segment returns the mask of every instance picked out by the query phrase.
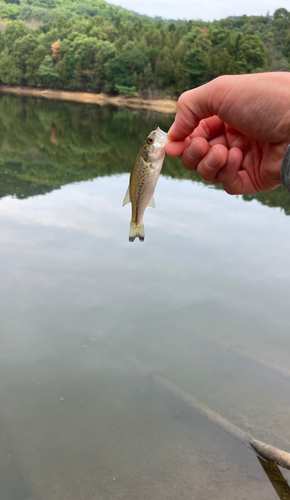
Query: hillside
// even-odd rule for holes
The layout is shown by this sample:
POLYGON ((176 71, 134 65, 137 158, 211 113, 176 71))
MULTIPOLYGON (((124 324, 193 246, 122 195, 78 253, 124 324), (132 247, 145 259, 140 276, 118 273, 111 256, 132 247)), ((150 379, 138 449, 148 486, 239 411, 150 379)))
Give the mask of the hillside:
POLYGON ((195 87, 223 74, 237 74, 267 71, 290 71, 290 12, 283 8, 277 9, 273 15, 234 17, 211 22, 193 21, 168 22, 141 16, 99 0, 78 3, 67 0, 14 0, 14 3, 0 2, 0 14, 2 18, 2 33, 0 37, 0 80, 4 84, 96 92, 133 94, 138 93, 141 97, 163 96, 176 96, 185 90, 195 87), (5 28, 5 19, 9 21, 5 28))
POLYGON ((108 20, 113 22, 118 18, 126 22, 134 22, 136 18, 145 21, 154 22, 162 21, 166 23, 172 22, 169 20, 163 20, 159 17, 153 18, 145 15, 141 15, 137 13, 114 5, 102 0, 85 0, 81 2, 75 2, 71 0, 12 0, 6 2, 2 0, 0 3, 0 16, 2 19, 19 20, 34 20, 40 23, 46 23, 56 21, 61 17, 69 19, 82 17, 88 19, 97 15, 102 16, 104 20, 108 20))

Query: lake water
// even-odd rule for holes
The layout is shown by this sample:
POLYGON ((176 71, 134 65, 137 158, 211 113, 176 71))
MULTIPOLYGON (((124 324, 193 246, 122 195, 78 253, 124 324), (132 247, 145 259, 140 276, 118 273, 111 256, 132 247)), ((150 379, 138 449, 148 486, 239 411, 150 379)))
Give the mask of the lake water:
MULTIPOLYGON (((279 498, 254 452, 208 420, 153 375, 158 374, 183 393, 188 394, 255 438, 290 451, 290 381, 273 371, 273 365, 290 370, 289 299, 290 275, 290 197, 283 188, 255 196, 233 197, 201 181, 196 174, 185 171, 179 159, 167 158, 155 194, 156 210, 148 208, 145 213, 145 242, 128 243, 130 205, 122 206, 132 163, 145 137, 157 126, 167 130, 174 117, 149 113, 15 98, 4 96, 0 98, 0 343, 0 470, 1 500, 173 500, 186 499, 211 500, 274 499, 279 498)), ((288 480, 290 472, 281 469, 288 480)))

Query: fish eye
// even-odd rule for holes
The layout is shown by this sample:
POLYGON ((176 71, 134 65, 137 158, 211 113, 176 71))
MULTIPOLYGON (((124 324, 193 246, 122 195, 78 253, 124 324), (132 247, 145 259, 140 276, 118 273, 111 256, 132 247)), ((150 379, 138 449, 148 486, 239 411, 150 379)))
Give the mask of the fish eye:
POLYGON ((154 140, 152 137, 148 137, 147 139, 147 143, 150 144, 151 144, 155 141, 154 140))

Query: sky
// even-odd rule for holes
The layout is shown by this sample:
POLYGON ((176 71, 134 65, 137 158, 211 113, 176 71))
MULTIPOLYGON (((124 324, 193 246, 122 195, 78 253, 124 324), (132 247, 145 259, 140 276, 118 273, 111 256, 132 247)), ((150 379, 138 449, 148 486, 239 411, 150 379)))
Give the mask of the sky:
POLYGON ((201 19, 207 21, 211 21, 215 19, 221 19, 233 15, 237 16, 245 14, 248 15, 266 15, 269 10, 271 16, 277 8, 283 7, 290 11, 290 0, 285 0, 280 3, 274 0, 244 0, 241 2, 233 2, 233 0, 205 0, 201 1, 191 0, 148 0, 144 1, 136 0, 108 0, 109 2, 139 13, 148 15, 152 17, 159 16, 169 19, 201 19))

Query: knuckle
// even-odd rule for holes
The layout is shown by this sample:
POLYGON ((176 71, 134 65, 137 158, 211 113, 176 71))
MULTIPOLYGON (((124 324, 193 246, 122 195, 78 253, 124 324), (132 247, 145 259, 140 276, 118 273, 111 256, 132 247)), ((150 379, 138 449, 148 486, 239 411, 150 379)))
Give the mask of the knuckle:
POLYGON ((206 137, 210 137, 210 129, 206 121, 204 119, 199 122, 199 126, 203 132, 204 132, 206 137))
POLYGON ((179 96, 177 103, 178 101, 178 105, 179 107, 183 106, 184 102, 186 99, 185 95, 186 93, 186 92, 182 94, 181 93, 180 98, 179 96))
POLYGON ((231 75, 223 75, 219 76, 213 80, 214 83, 219 86, 223 86, 225 83, 229 81, 229 76, 231 75))
POLYGON ((202 165, 198 165, 197 168, 197 170, 200 176, 206 181, 212 183, 217 181, 216 175, 211 171, 210 171, 202 165))
POLYGON ((182 93, 178 99, 177 104, 179 109, 182 109, 188 106, 187 105, 189 99, 189 95, 188 95, 190 91, 185 91, 187 92, 182 93))
POLYGON ((185 168, 190 171, 198 170, 197 169, 197 162, 188 159, 184 157, 182 159, 182 163, 185 168))

